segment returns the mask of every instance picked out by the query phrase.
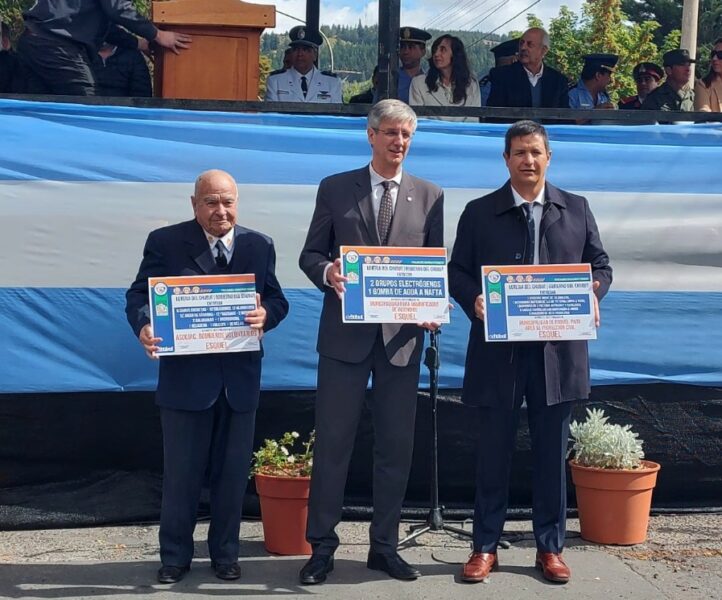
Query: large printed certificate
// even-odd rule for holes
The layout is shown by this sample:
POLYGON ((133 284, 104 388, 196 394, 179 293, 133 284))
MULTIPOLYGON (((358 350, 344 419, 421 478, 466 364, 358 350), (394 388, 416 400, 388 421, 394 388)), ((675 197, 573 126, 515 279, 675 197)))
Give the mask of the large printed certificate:
POLYGON ((482 266, 483 295, 485 303, 485 328, 486 340, 492 342, 516 341, 583 340, 596 339, 594 311, 593 284, 590 264, 560 264, 554 265, 482 266))
POLYGON ((168 277, 152 277, 148 279, 151 319, 154 336, 162 338, 157 354, 161 356, 226 352, 258 351, 260 347, 258 331, 245 323, 245 313, 256 308, 255 276, 251 274, 168 277))
POLYGON ((449 323, 449 309, 446 248, 426 248, 341 246, 341 272, 347 277, 346 292, 342 298, 343 323, 417 323, 426 322, 449 323))

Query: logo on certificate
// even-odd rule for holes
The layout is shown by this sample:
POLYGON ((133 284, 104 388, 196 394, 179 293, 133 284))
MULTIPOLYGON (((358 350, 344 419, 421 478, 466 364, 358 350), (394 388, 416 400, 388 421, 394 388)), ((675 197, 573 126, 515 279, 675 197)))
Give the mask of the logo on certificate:
POLYGON ((166 284, 162 282, 158 282, 154 287, 154 292, 158 295, 162 296, 166 294, 167 292, 167 288, 166 284))
POLYGON ((501 278, 500 273, 497 271, 490 271, 488 274, 488 280, 490 283, 495 284, 499 282, 501 278))
POLYGON ((502 302, 502 295, 498 292, 494 291, 489 293, 489 303, 492 304, 501 304, 502 302))
POLYGON ((355 251, 349 251, 346 255, 346 261, 351 264, 354 264, 358 262, 359 256, 355 251))

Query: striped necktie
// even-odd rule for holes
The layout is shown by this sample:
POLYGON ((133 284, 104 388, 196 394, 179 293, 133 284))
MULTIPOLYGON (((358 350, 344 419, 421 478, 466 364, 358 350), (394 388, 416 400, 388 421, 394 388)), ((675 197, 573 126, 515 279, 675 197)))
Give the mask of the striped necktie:
POLYGON ((391 222, 393 217, 393 201, 391 191, 392 181, 383 181, 382 183, 384 190, 381 200, 377 221, 377 227, 381 246, 387 245, 391 222))

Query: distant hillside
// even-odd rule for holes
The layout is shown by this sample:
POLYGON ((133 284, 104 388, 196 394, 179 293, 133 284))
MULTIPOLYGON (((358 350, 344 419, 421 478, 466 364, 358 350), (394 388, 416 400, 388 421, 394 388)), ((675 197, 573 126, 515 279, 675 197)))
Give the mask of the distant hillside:
MULTIPOLYGON (((369 80, 376 62, 378 38, 378 26, 364 26, 360 24, 355 27, 343 26, 321 27, 322 31, 329 40, 333 49, 334 69, 350 81, 362 81, 369 80)), ((478 42, 482 34, 465 31, 443 31, 431 29, 432 41, 445 32, 461 38, 467 48, 473 74, 486 73, 493 64, 493 56, 488 49, 504 38, 495 35, 489 36, 494 42, 478 42)), ((265 33, 261 39, 261 53, 269 57, 273 70, 281 67, 284 50, 288 47, 288 38, 286 34, 265 33)), ((330 56, 325 43, 320 52, 320 64, 322 69, 330 69, 330 56)), ((427 46, 430 50, 431 43, 427 46)))

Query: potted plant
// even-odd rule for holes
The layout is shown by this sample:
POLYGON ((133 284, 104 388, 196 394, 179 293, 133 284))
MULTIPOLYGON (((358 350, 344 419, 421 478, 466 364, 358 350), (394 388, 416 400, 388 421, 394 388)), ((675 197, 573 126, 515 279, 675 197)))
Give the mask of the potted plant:
POLYGON ((628 425, 621 426, 609 423, 603 410, 587 409, 587 419, 580 423, 575 421, 569 426, 574 443, 570 452, 575 456, 569 462, 576 491, 578 511, 582 538, 598 543, 628 545, 640 543, 646 539, 652 495, 660 465, 643 459, 642 442, 628 425))
POLYGON ((303 450, 297 453, 292 452, 294 446, 298 441, 300 435, 296 432, 287 432, 278 440, 266 439, 262 447, 254 453, 254 463, 250 473, 255 477, 255 483, 260 502, 265 547, 269 552, 282 555, 311 555, 311 548, 305 537, 314 437, 314 432, 310 433, 308 441, 301 443, 303 450))

